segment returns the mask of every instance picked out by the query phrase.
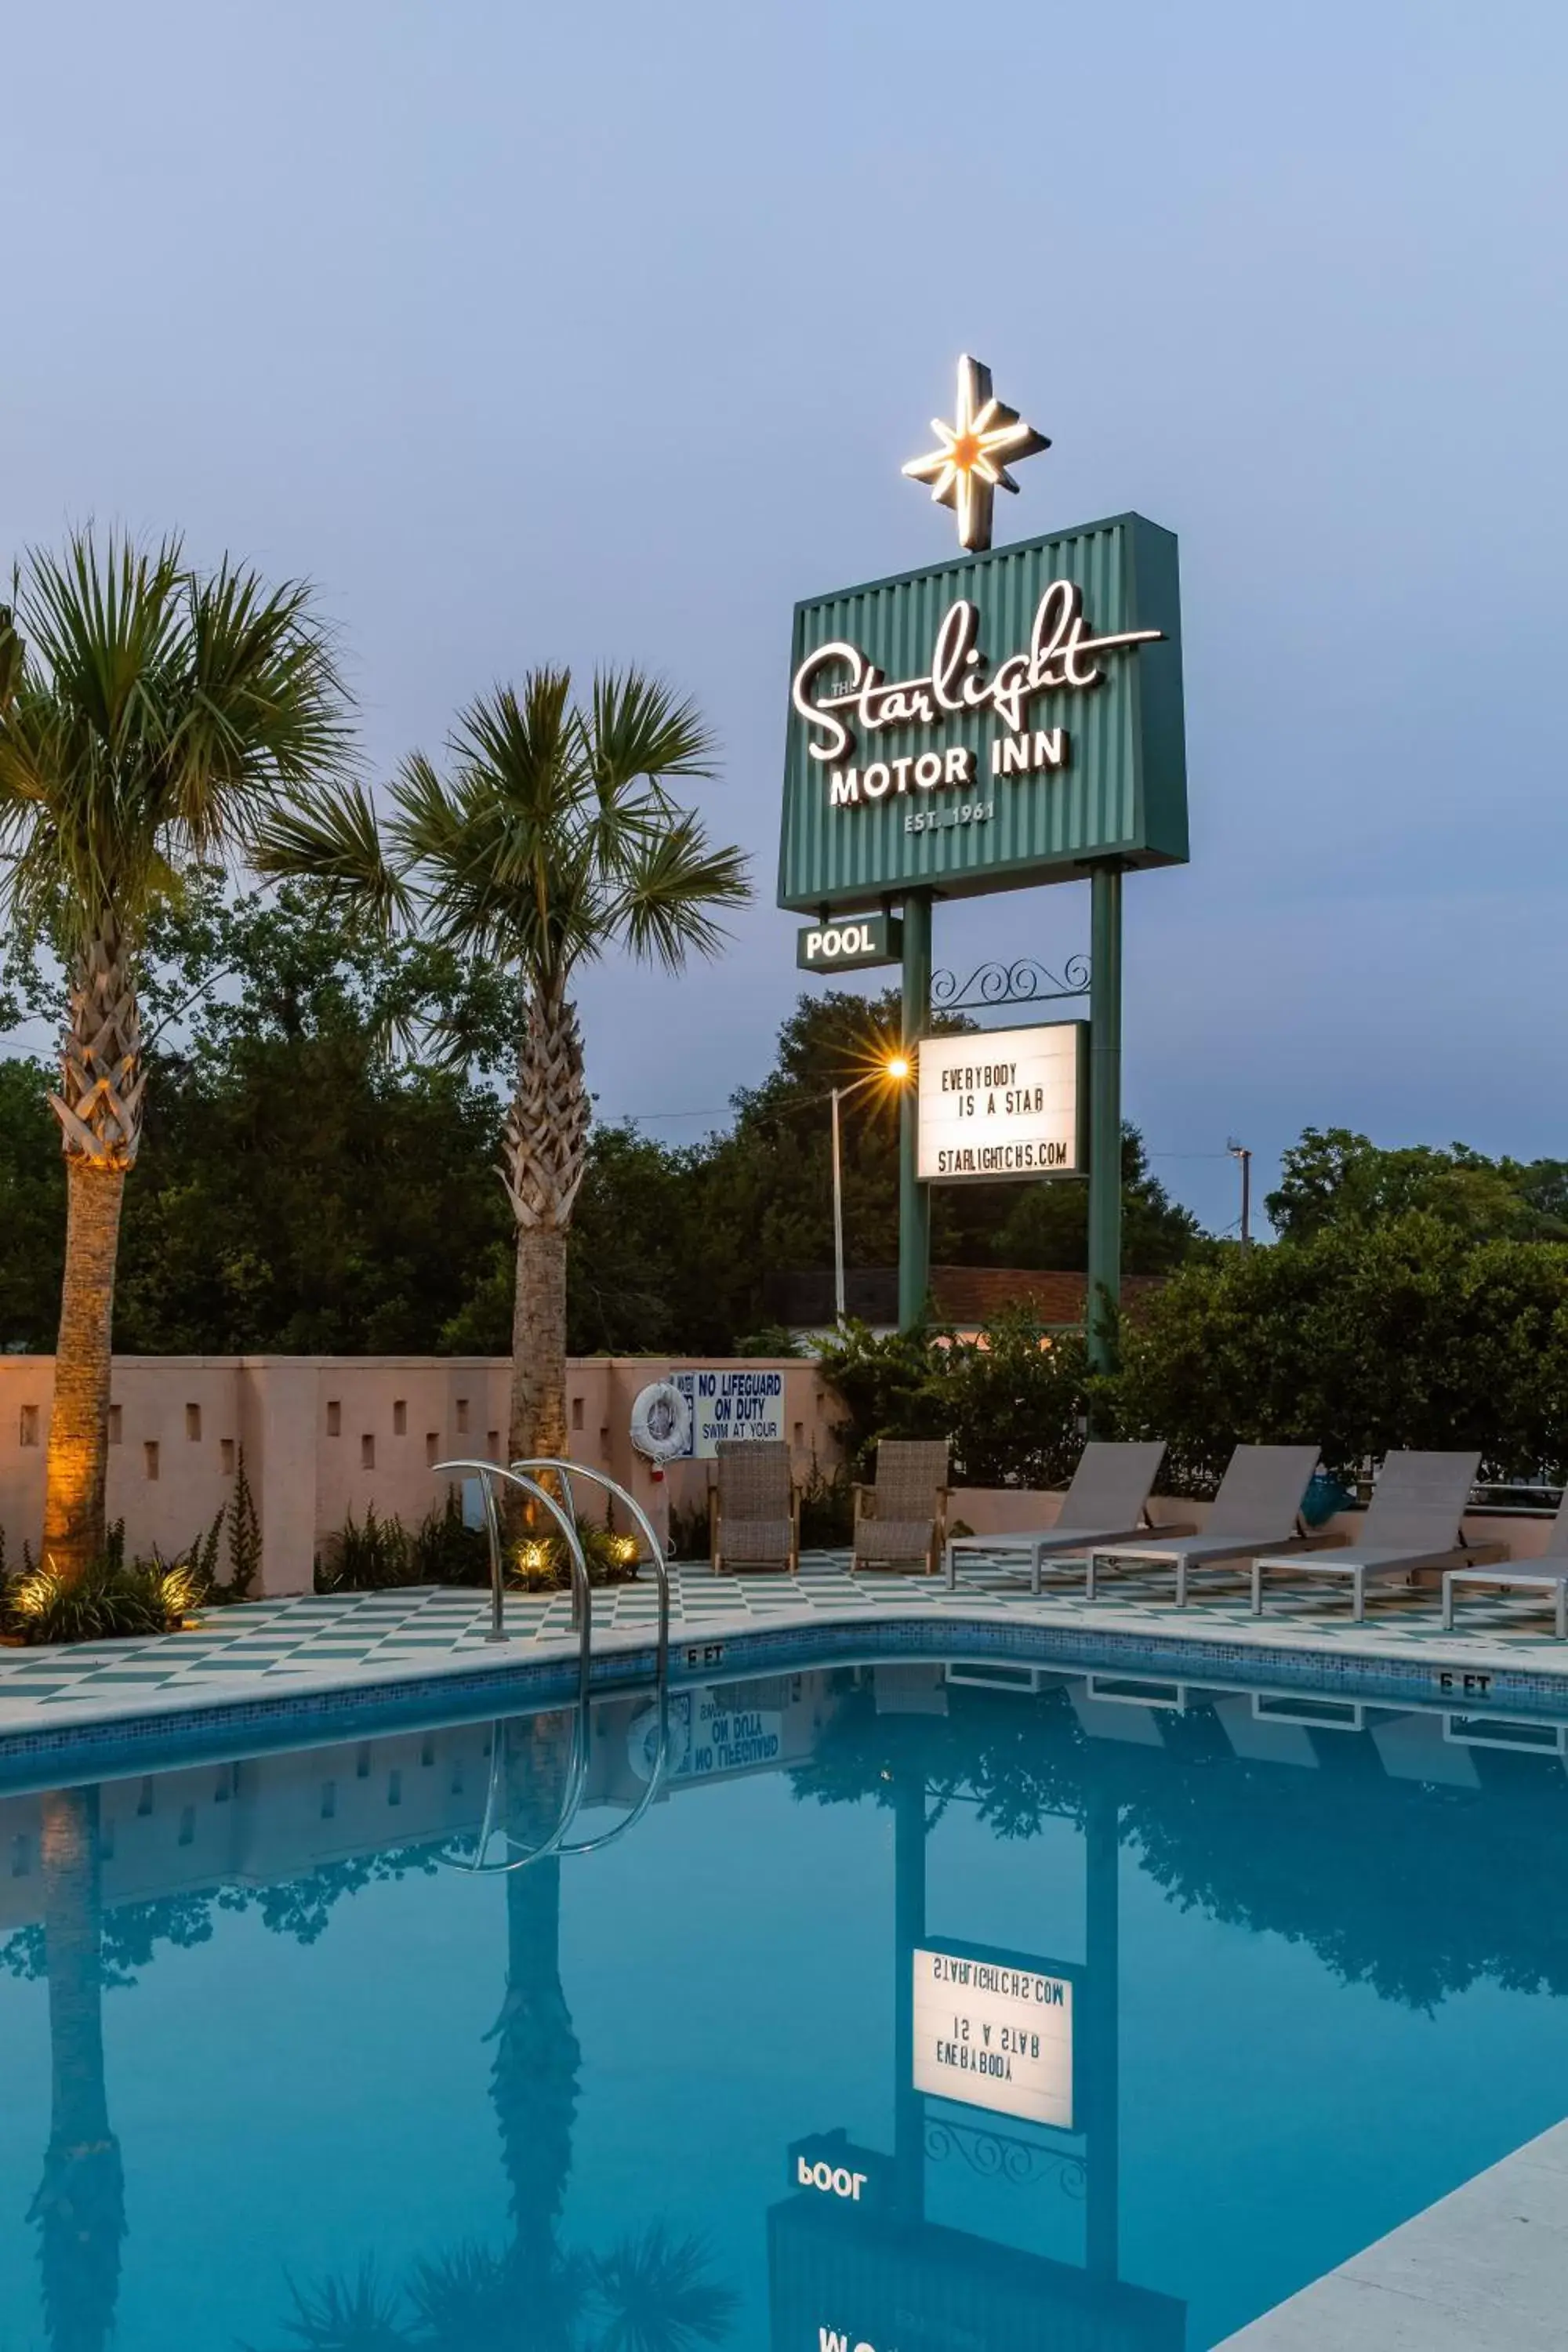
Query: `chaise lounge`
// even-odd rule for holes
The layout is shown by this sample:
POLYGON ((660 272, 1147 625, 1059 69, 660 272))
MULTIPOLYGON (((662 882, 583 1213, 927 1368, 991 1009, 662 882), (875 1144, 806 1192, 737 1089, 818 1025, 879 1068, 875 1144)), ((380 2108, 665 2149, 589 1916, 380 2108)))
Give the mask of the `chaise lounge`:
POLYGON ((1261 1615, 1264 1578, 1272 1570, 1300 1576, 1347 1579, 1352 1586, 1352 1622, 1363 1622, 1366 1590, 1371 1583, 1406 1583, 1414 1571, 1470 1565, 1503 1557, 1500 1545, 1466 1543, 1462 1517, 1479 1465, 1479 1452, 1401 1451, 1385 1456, 1365 1518, 1362 1541, 1298 1558, 1259 1557, 1253 1562, 1252 1612, 1261 1615))
POLYGON ((950 1538, 944 1549, 947 1588, 955 1589, 959 1554, 1016 1552, 1030 1557, 1030 1591, 1040 1593, 1042 1564, 1047 1559, 1084 1558, 1094 1545, 1111 1545, 1137 1536, 1148 1524, 1146 1506, 1167 1448, 1163 1441, 1131 1442, 1091 1441, 1086 1444, 1062 1500, 1057 1522, 1048 1529, 950 1538))
POLYGON ((1568 1489, 1566 1486, 1542 1553, 1535 1557, 1484 1566, 1468 1566, 1445 1570, 1442 1582, 1442 1625, 1445 1632, 1453 1629, 1455 1591, 1458 1586, 1543 1591, 1553 1596, 1555 1639, 1568 1641, 1568 1489))
POLYGON ((1305 1490, 1320 1461, 1320 1449, 1314 1444, 1238 1445, 1233 1453, 1201 1533, 1137 1538, 1114 1546, 1097 1545, 1089 1556, 1086 1583, 1087 1599, 1094 1600, 1101 1565, 1173 1568, 1177 1607, 1185 1608, 1190 1571, 1254 1557, 1261 1550, 1279 1550, 1310 1540, 1300 1529, 1300 1512, 1305 1490))

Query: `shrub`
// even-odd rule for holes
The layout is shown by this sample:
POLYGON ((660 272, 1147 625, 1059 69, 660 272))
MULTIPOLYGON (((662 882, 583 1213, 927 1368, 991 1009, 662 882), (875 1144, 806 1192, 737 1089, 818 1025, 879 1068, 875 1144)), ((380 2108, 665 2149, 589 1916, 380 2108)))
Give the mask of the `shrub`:
POLYGON ((1089 1396, 1089 1378, 1081 1335, 1047 1333, 1027 1310, 1011 1310, 988 1324, 978 1340, 964 1340, 945 1330, 875 1337, 864 1325, 852 1325, 845 1339, 824 1348, 821 1368, 848 1408, 848 1418, 836 1429, 857 1476, 872 1475, 876 1445, 882 1437, 949 1439, 954 1484, 1049 1487, 1065 1482, 1079 1454, 1089 1396))
MULTIPOLYGON (((526 1535, 512 1545, 506 1565, 509 1578, 529 1591, 570 1587, 572 1563, 564 1537, 554 1528, 550 1533, 526 1535)), ((605 1523, 577 1517, 575 1524, 591 1586, 598 1586, 632 1580, 637 1576, 639 1546, 636 1538, 616 1534, 605 1523)))
POLYGON ((489 1580, 489 1543, 483 1529, 468 1526, 464 1521, 460 1494, 450 1486, 443 1502, 432 1507, 412 1538, 412 1549, 418 1573, 417 1580, 447 1585, 486 1585, 489 1580))
POLYGON ((62 1578, 49 1564, 24 1572, 10 1583, 4 1597, 8 1628, 28 1643, 54 1643, 167 1633, 179 1631, 200 1599, 200 1573, 191 1559, 168 1562, 157 1557, 130 1563, 108 1555, 72 1579, 62 1578))
POLYGON ((1122 1369, 1111 1389, 1118 1425, 1127 1433, 1166 1437, 1177 1482, 1194 1492, 1213 1479, 1237 1443, 1317 1441, 1329 1468, 1348 1479, 1362 1461, 1396 1448, 1479 1447, 1486 1477, 1562 1477, 1568 1449, 1568 1247, 1541 1242, 1475 1241, 1429 1214, 1413 1213, 1373 1227, 1329 1229, 1309 1240, 1226 1255, 1177 1274, 1124 1333, 1122 1369))
POLYGON ((367 1591, 413 1585, 425 1580, 414 1543, 398 1517, 381 1518, 373 1504, 367 1507, 363 1526, 350 1510, 342 1528, 328 1538, 323 1557, 318 1562, 315 1581, 319 1592, 367 1591))
POLYGON ((811 1471, 800 1488, 800 1540, 803 1549, 843 1547, 850 1543, 853 1532, 853 1480, 849 1466, 841 1465, 826 1472, 814 1461, 811 1471))

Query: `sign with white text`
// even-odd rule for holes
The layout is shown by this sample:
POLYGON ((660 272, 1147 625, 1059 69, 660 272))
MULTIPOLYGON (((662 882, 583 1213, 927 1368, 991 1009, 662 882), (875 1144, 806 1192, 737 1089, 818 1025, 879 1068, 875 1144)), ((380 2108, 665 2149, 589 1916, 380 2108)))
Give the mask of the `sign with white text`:
POLYGON ((1083 1176, 1088 1170, 1088 1024, 1070 1022, 925 1039, 919 1048, 917 1176, 923 1181, 1004 1181, 1026 1178, 1083 1176))
POLYGON ((945 897, 1072 878, 1109 857, 1131 867, 1184 862, 1188 855, 1178 575, 1174 536, 1140 516, 1130 514, 807 600, 795 607, 778 903, 816 916, 928 886, 945 897))
POLYGON ((797 967, 805 971, 845 971, 898 962, 902 955, 902 920, 884 913, 838 917, 809 927, 797 935, 797 967))
POLYGON ((784 1374, 779 1370, 731 1369, 675 1371, 670 1381, 687 1399, 691 1410, 691 1439, 684 1458, 714 1459, 720 1440, 783 1440, 786 1436, 784 1415, 784 1374))
POLYGON ((1069 1979, 1026 1965, 975 1957, 957 1949, 914 1949, 913 2086, 917 2091, 1041 2126, 1073 2130, 1073 1985, 1069 1979))

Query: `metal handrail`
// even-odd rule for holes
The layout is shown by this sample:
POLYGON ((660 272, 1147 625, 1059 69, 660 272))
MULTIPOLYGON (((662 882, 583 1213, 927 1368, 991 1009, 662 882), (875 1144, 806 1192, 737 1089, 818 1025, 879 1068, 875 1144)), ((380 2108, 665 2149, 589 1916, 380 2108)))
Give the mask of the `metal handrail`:
POLYGON ((573 1583, 574 1621, 579 1624, 579 1698, 585 1707, 589 1687, 592 1596, 585 1559, 575 1525, 568 1511, 535 1480, 518 1469, 479 1460, 457 1460, 432 1465, 435 1472, 470 1471, 481 1478, 490 1562, 492 1600, 491 1628, 485 1637, 488 1643, 505 1642, 503 1571, 499 1514, 490 1478, 502 1476, 546 1506, 556 1522, 567 1544, 573 1583))
MULTIPOLYGON (((555 1854, 584 1854, 604 1849, 640 1821, 658 1794, 668 1761, 668 1646, 670 1606, 668 1566, 656 1532, 635 1496, 608 1475, 558 1457, 537 1457, 504 1465, 479 1460, 450 1461, 433 1465, 435 1472, 470 1471, 481 1480, 491 1570, 492 1618, 486 1642, 504 1642, 504 1589, 500 1519, 491 1477, 504 1477, 547 1507, 566 1540, 573 1580, 574 1612, 580 1630, 578 1702, 574 1719, 573 1749, 555 1828, 545 1843, 498 1864, 484 1860, 496 1832, 495 1817, 501 1767, 500 1724, 493 1726, 489 1782, 477 1853, 468 1868, 474 1874, 505 1874, 555 1854), (658 1718, 658 1750, 647 1786, 636 1805, 616 1824, 594 1838, 568 1843, 566 1835, 582 1803, 592 1743, 589 1708, 592 1588, 574 1518, 574 1500, 570 1482, 574 1475, 584 1476, 626 1503, 647 1540, 655 1566, 658 1600, 656 1686, 658 1718), (566 1478, 568 1510, 531 1474, 540 1469, 566 1478)), ((501 1833, 509 1849, 517 1843, 503 1827, 501 1833)))
POLYGON ((604 1472, 561 1457, 531 1457, 516 1460, 510 1466, 516 1472, 552 1471, 565 1477, 569 1500, 575 1508, 571 1478, 581 1475, 624 1503, 636 1520, 648 1544, 655 1569, 658 1597, 658 1612, 656 1654, 656 1688, 658 1711, 658 1747, 654 1769, 638 1803, 616 1824, 595 1838, 561 1845, 561 1853, 578 1854, 598 1851, 625 1833, 643 1817, 655 1800, 667 1766, 668 1739, 668 1671, 670 1595, 668 1566, 661 1544, 648 1517, 627 1488, 604 1472))
POLYGON ((491 1771, 479 1846, 470 1871, 477 1874, 498 1874, 560 1851, 579 1806, 587 1776, 592 1599, 586 1562, 574 1522, 554 1497, 533 1478, 497 1464, 476 1460, 437 1463, 435 1472, 471 1471, 481 1479, 491 1568, 492 1621, 487 1642, 505 1641, 503 1573, 499 1515, 491 1478, 501 1476, 545 1506, 555 1519, 567 1545, 579 1628, 578 1703, 574 1720, 573 1751, 556 1826, 549 1839, 517 1861, 491 1866, 484 1859, 494 1833, 494 1813, 500 1777, 500 1748, 499 1738, 492 1737, 491 1771))
POLYGON ((664 1551, 649 1518, 630 1491, 607 1474, 562 1457, 535 1457, 515 1460, 510 1466, 514 1473, 550 1471, 564 1475, 568 1483, 568 1501, 574 1501, 570 1483, 573 1476, 583 1476, 624 1503, 635 1518, 648 1545, 655 1568, 658 1596, 658 1611, 656 1674, 661 1686, 668 1684, 670 1611, 670 1593, 668 1571, 664 1551))

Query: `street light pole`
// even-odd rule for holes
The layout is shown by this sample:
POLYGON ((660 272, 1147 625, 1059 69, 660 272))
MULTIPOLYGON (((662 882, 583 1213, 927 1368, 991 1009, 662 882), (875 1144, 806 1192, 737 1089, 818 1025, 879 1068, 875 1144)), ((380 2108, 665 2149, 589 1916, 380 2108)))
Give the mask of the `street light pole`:
POLYGON ((836 1087, 831 1091, 833 1209, 834 1221, 836 1320, 840 1331, 845 1327, 847 1316, 839 1108, 841 1090, 836 1087))
POLYGON ((836 1318, 838 1328, 842 1331, 847 1320, 840 1108, 840 1103, 877 1081, 905 1087, 911 1077, 911 1064, 907 1055, 898 1052, 847 1087, 830 1089, 836 1318))

